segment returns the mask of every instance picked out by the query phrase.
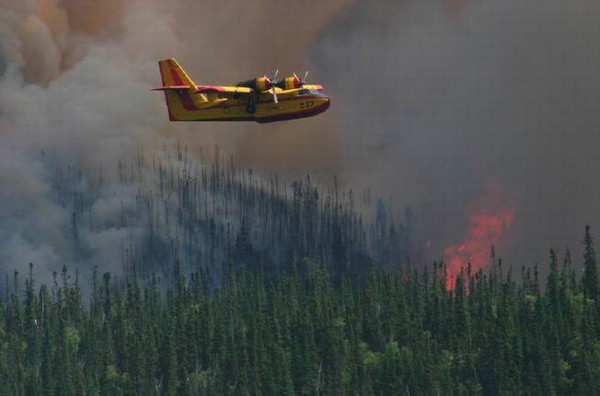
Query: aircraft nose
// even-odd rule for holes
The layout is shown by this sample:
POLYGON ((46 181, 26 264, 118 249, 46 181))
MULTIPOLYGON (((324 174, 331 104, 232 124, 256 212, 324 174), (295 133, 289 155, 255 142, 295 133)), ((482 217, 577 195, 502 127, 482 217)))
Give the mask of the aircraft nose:
POLYGON ((318 114, 326 111, 330 106, 331 101, 329 97, 322 97, 318 102, 315 110, 316 114, 318 114))

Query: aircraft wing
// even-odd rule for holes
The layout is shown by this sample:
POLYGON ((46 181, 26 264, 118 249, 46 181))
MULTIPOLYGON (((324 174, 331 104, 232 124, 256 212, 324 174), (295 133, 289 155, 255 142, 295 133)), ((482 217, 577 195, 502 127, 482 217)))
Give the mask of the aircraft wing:
POLYGON ((251 88, 234 86, 226 86, 206 85, 202 85, 197 87, 199 88, 193 93, 227 93, 236 94, 234 93, 241 94, 250 94, 254 91, 251 88))

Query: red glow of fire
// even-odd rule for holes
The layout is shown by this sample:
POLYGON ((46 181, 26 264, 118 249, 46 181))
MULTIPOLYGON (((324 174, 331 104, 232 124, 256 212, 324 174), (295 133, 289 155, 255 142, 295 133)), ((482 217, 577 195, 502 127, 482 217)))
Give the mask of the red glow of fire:
POLYGON ((508 204, 501 191, 497 187, 493 186, 488 189, 488 194, 483 197, 478 211, 470 215, 470 222, 468 235, 465 241, 457 245, 445 247, 446 267, 446 286, 449 291, 455 288, 456 276, 470 264, 472 273, 488 266, 491 262, 491 248, 501 242, 506 232, 514 222, 515 212, 514 206, 508 204))

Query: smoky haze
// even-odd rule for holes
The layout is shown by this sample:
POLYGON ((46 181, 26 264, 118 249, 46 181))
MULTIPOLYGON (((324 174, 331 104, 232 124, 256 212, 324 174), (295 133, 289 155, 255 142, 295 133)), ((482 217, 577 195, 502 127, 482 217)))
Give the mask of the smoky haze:
MULTIPOLYGON (((256 76, 265 74, 272 77, 275 69, 279 69, 279 78, 295 72, 301 76, 307 69, 310 73, 308 80, 312 83, 324 83, 319 72, 308 59, 307 52, 316 42, 320 35, 335 19, 349 10, 358 1, 354 0, 313 0, 298 2, 262 0, 242 5, 236 0, 213 0, 207 1, 182 0, 170 3, 169 10, 177 21, 175 29, 181 41, 181 50, 176 57, 194 81, 210 84, 231 84, 256 76)), ((340 171, 338 131, 330 115, 326 113, 317 118, 297 120, 292 123, 277 123, 265 125, 245 124, 242 128, 230 124, 178 125, 169 131, 192 147, 213 142, 229 153, 233 154, 242 165, 266 172, 275 171, 295 176, 309 173, 330 181, 331 175, 340 171)))
POLYGON ((380 1, 375 4, 353 0, 287 2, 263 0, 241 5, 240 1, 0 0, 0 267, 24 271, 28 262, 35 262, 40 279, 70 262, 115 272, 120 270, 119 243, 139 237, 140 228, 119 226, 119 215, 135 204, 136 186, 126 188, 118 183, 119 164, 132 158, 140 147, 151 153, 178 140, 195 153, 218 144, 225 155, 234 155, 240 164, 268 173, 299 175, 309 173, 329 182, 337 172, 348 186, 358 189, 369 186, 399 207, 412 203, 422 230, 429 230, 432 258, 440 258, 445 245, 458 243, 468 228, 468 213, 492 184, 504 194, 499 200, 515 203, 516 211, 509 247, 516 259, 539 260, 550 246, 578 245, 584 223, 596 224, 600 208, 598 187, 594 182, 598 163, 600 28, 600 6, 588 1, 561 2, 557 0, 505 1, 380 1), (320 117, 270 125, 197 123, 168 123, 163 98, 149 89, 160 84, 156 60, 176 56, 197 83, 229 84, 279 69, 281 76, 310 69, 309 82, 322 83, 333 98, 332 108, 320 117), (72 196, 85 190, 95 226, 78 234, 79 242, 74 242, 72 196), (86 254, 77 251, 78 243, 87 246, 86 254))
POLYGON ((127 9, 118 1, 89 2, 85 8, 77 8, 74 1, 30 0, 2 1, 0 11, 0 63, 3 67, 0 88, 0 262, 3 269, 23 271, 33 261, 40 280, 45 281, 64 264, 86 268, 97 266, 106 271, 120 272, 120 244, 140 231, 119 226, 116 220, 121 212, 133 204, 135 191, 116 185, 118 163, 127 159, 138 146, 158 144, 160 119, 156 111, 160 104, 148 94, 149 83, 156 74, 155 59, 177 42, 167 19, 155 15, 142 20, 137 11, 142 2, 131 2, 127 9), (91 212, 98 220, 96 229, 87 229, 75 239, 74 197, 84 191, 89 192, 91 212), (151 46, 138 46, 148 35, 161 33, 151 46), (80 241, 88 250, 84 256, 76 250, 80 241), (81 24, 88 17, 89 23, 81 24))
POLYGON ((280 68, 280 76, 310 67, 304 56, 326 24, 352 0, 311 1, 290 5, 270 0, 252 2, 252 6, 241 7, 238 1, 193 1, 57 0, 0 0, 0 267, 24 272, 29 262, 36 263, 37 277, 45 282, 64 264, 78 264, 80 268, 99 267, 101 271, 119 272, 123 244, 138 238, 143 231, 134 225, 123 226, 118 217, 135 206, 136 186, 127 188, 118 182, 120 165, 129 160, 142 148, 149 155, 179 140, 193 150, 220 145, 223 152, 254 168, 302 174, 335 169, 338 163, 334 131, 326 126, 330 120, 323 118, 321 123, 309 120, 285 126, 273 125, 258 129, 256 125, 168 124, 163 98, 149 89, 161 84, 156 61, 172 56, 178 58, 198 83, 233 83, 280 68), (84 197, 91 225, 84 230, 75 228, 78 222, 75 197, 84 197), (315 139, 323 142, 313 149, 315 139))
POLYGON ((443 257, 443 246, 458 244, 467 232, 469 213, 491 185, 515 210, 514 223, 501 247, 501 255, 519 266, 546 261, 548 248, 570 248, 579 253, 585 223, 596 229, 600 226, 600 185, 596 182, 600 163, 600 3, 589 1, 532 0, 528 1, 406 1, 363 2, 328 29, 310 53, 335 100, 330 113, 340 120, 344 179, 358 185, 369 185, 398 204, 412 203, 423 226, 428 231, 433 258, 443 257))

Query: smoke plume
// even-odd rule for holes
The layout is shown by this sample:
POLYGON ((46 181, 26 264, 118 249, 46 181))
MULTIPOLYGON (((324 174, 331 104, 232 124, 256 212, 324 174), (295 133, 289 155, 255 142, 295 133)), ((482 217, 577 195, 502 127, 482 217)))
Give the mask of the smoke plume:
POLYGON ((311 53, 334 101, 330 114, 341 121, 342 166, 344 179, 355 184, 370 185, 399 204, 411 202, 421 224, 429 233, 434 259, 443 257, 444 247, 460 244, 469 227, 469 207, 486 195, 485 186, 491 183, 513 197, 517 208, 506 247, 497 251, 512 264, 527 265, 545 259, 549 247, 578 249, 585 223, 600 226, 600 186, 595 181, 600 162, 597 152, 600 145, 600 24, 600 3, 585 1, 564 2, 559 0, 507 1, 430 1, 404 0, 360 4, 329 28, 311 53))
POLYGON ((0 268, 24 270, 30 261, 35 263, 37 276, 45 281, 64 264, 77 264, 81 268, 99 267, 101 271, 120 272, 123 252, 122 245, 140 237, 141 230, 130 223, 126 225, 119 219, 135 206, 136 186, 127 188, 117 182, 123 173, 121 168, 140 148, 150 153, 179 140, 197 152, 203 147, 221 146, 223 151, 252 167, 301 173, 336 168, 334 130, 311 121, 259 129, 253 125, 174 125, 168 123, 163 98, 149 89, 160 84, 157 61, 172 56, 178 58, 198 83, 231 83, 278 69, 283 73, 308 68, 304 54, 315 43, 319 31, 350 1, 332 0, 290 5, 266 0, 244 5, 236 1, 161 1, 23 0, 2 0, 0 4, 0 204, 0 268), (82 229, 79 215, 89 217, 89 227, 82 229), (323 143, 313 148, 316 139, 323 143))
POLYGON ((0 267, 24 269, 28 262, 44 265, 49 275, 65 262, 102 266, 102 270, 119 271, 119 242, 139 237, 140 229, 120 224, 119 217, 135 204, 135 185, 127 189, 118 183, 121 165, 141 148, 150 152, 179 140, 193 152, 218 144, 225 155, 233 155, 244 165, 267 173, 312 174, 327 182, 338 172, 347 186, 369 186, 401 207, 411 203, 421 228, 428 230, 432 258, 442 257, 446 246, 459 245, 469 230, 469 210, 486 195, 485 186, 491 183, 514 198, 517 210, 506 246, 520 264, 542 258, 548 246, 577 246, 583 224, 595 225, 600 214, 600 188, 593 177, 599 168, 600 84, 600 4, 586 1, 533 0, 529 1, 380 1, 375 4, 357 0, 328 0, 299 2, 212 0, 207 1, 109 0, 0 0, 0 267), (162 96, 149 91, 160 82, 155 61, 176 56, 197 83, 227 84, 280 70, 280 75, 310 69, 309 81, 323 84, 332 98, 332 110, 316 118, 271 125, 196 123, 168 123, 162 96), (85 200, 95 224, 85 230, 75 229, 78 200, 85 200))
POLYGON ((36 272, 43 281, 64 264, 88 264, 87 268, 97 265, 117 273, 120 269, 119 249, 115 248, 127 236, 132 237, 136 230, 119 227, 114 220, 117 214, 130 205, 134 198, 134 191, 124 191, 115 185, 118 164, 130 156, 137 146, 153 144, 159 137, 160 117, 156 114, 161 104, 147 93, 156 73, 155 60, 177 42, 168 18, 152 15, 143 20, 139 17, 141 7, 149 2, 131 2, 127 9, 118 2, 89 2, 83 9, 78 2, 53 0, 2 1, 0 12, 1 28, 0 57, 3 68, 0 83, 0 259, 3 268, 23 270, 30 261, 36 264, 36 272), (77 197, 81 195, 87 193, 102 225, 92 231, 75 233, 77 197), (154 41, 152 46, 136 46, 150 35, 158 33, 160 38, 154 41), (90 249, 85 255, 78 252, 75 235, 90 249), (82 19, 91 18, 94 22, 82 23, 82 19))

